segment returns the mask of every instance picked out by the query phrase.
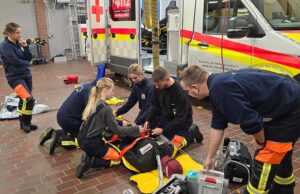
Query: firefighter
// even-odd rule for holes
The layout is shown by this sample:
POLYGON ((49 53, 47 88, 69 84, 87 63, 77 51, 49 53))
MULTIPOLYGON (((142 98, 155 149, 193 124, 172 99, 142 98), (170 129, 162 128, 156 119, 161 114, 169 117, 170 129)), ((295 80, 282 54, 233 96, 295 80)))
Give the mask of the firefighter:
POLYGON ((77 141, 77 137, 80 127, 82 123, 82 114, 87 104, 91 88, 96 85, 96 80, 91 82, 80 86, 75 89, 71 94, 64 102, 59 109, 57 113, 57 122, 62 129, 60 130, 55 130, 52 128, 47 128, 40 138, 40 145, 42 145, 48 140, 52 138, 53 140, 50 145, 49 152, 51 156, 54 152, 56 147, 61 144, 65 148, 74 148, 79 146, 77 141))
POLYGON ((212 106, 211 140, 207 157, 203 167, 210 169, 213 167, 213 159, 221 142, 228 123, 239 124, 242 130, 246 133, 254 137, 252 142, 257 149, 254 155, 251 171, 251 178, 244 193, 257 194, 269 193, 271 194, 294 193, 295 179, 293 173, 292 160, 293 146, 299 137, 300 131, 300 89, 295 80, 273 73, 257 70, 246 70, 209 75, 209 73, 196 66, 189 66, 183 73, 181 79, 182 88, 190 95, 199 99, 209 96, 212 106))
POLYGON ((113 81, 109 78, 106 77, 99 80, 96 85, 92 88, 88 103, 83 113, 83 123, 80 129, 78 137, 80 145, 84 152, 81 159, 81 163, 78 165, 76 175, 80 179, 86 171, 91 167, 96 168, 108 167, 116 165, 120 163, 119 153, 114 149, 108 146, 105 142, 101 137, 108 128, 113 134, 117 134, 121 137, 131 137, 136 138, 140 136, 140 133, 145 132, 144 128, 139 126, 123 127, 119 126, 113 115, 113 112, 110 106, 106 105, 105 101, 112 97, 113 93, 114 85, 113 81))
POLYGON ((32 75, 29 66, 32 59, 32 55, 26 41, 21 39, 21 29, 19 25, 15 23, 8 23, 5 27, 3 34, 5 35, 5 39, 0 45, 0 55, 3 62, 7 81, 10 86, 18 96, 20 99, 18 106, 19 118, 20 123, 20 127, 24 132, 28 133, 32 130, 39 128, 31 123, 32 117, 32 111, 35 103, 35 99, 32 95, 32 75))
POLYGON ((184 92, 179 83, 171 77, 165 68, 161 67, 157 67, 153 72, 152 77, 155 87, 153 94, 153 98, 152 107, 148 117, 145 123, 144 127, 148 129, 152 129, 152 135, 163 135, 173 142, 177 146, 175 147, 181 148, 194 141, 194 139, 201 139, 197 142, 202 142, 203 137, 198 128, 191 128, 194 130, 190 130, 193 123, 192 112, 192 106, 190 101, 188 97, 184 92))
POLYGON ((129 68, 128 73, 128 77, 132 80, 133 84, 131 91, 131 93, 126 103, 115 112, 116 116, 118 116, 126 113, 133 107, 134 107, 137 102, 139 103, 139 107, 140 111, 137 116, 135 120, 135 124, 138 125, 142 125, 144 124, 149 112, 150 106, 151 108, 152 93, 154 85, 151 79, 145 78, 145 76, 144 72, 139 64, 132 64, 129 68))
MULTIPOLYGON (((89 83, 81 85, 74 90, 71 94, 64 102, 59 109, 57 113, 57 122, 61 128, 60 130, 55 130, 51 127, 46 129, 44 133, 40 137, 40 145, 42 145, 48 140, 52 139, 49 149, 49 154, 53 156, 56 147, 60 145, 65 148, 68 149, 78 148, 79 146, 77 137, 80 127, 82 123, 82 114, 87 104, 89 96, 91 89, 95 86, 97 81, 95 80, 89 83)), ((126 121, 118 121, 120 125, 127 125, 126 121)))

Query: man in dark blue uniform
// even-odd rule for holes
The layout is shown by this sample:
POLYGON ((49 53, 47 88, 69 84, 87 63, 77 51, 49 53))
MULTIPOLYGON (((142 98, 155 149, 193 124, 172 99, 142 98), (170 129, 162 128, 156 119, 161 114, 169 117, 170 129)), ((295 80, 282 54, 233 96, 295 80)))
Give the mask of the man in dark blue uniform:
POLYGON ((89 96, 90 90, 91 92, 92 87, 96 85, 96 80, 92 82, 82 85, 81 85, 74 90, 71 94, 64 102, 60 108, 57 113, 57 121, 60 126, 63 130, 55 130, 51 128, 46 129, 44 133, 41 136, 40 141, 40 145, 42 145, 48 140, 52 138, 53 140, 50 146, 50 156, 54 153, 56 147, 60 144, 66 148, 70 148, 79 147, 77 140, 77 135, 79 131, 80 127, 82 123, 82 114, 88 102, 89 96))
POLYGON ((147 78, 145 78, 144 72, 139 64, 132 64, 129 68, 128 72, 128 76, 133 82, 131 93, 126 103, 120 108, 115 112, 116 116, 122 115, 126 113, 138 102, 140 111, 138 115, 135 120, 135 124, 138 125, 142 125, 144 124, 149 113, 149 111, 151 107, 152 94, 154 86, 152 80, 147 78))
POLYGON ((258 70, 244 70, 219 74, 210 74, 196 66, 189 66, 183 73, 181 79, 181 85, 188 94, 199 99, 209 96, 212 106, 212 126, 209 150, 204 166, 205 168, 209 169, 213 167, 213 159, 222 140, 224 133, 224 129, 228 127, 228 123, 239 124, 242 130, 246 133, 254 137, 253 144, 256 144, 257 149, 255 153, 251 170, 251 179, 243 193, 253 193, 257 194, 270 193, 275 194, 290 193, 294 193, 295 179, 293 175, 292 158, 293 147, 300 135, 300 87, 296 81, 286 76, 258 70))

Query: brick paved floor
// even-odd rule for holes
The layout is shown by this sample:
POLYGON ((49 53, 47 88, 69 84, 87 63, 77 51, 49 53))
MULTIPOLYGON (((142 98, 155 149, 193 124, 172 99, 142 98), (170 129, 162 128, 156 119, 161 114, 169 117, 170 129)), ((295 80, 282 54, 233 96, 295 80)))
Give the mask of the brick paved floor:
MULTIPOLYGON (((46 143, 44 147, 38 145, 38 139, 43 130, 49 126, 58 127, 56 120, 56 111, 45 113, 33 117, 33 122, 39 125, 39 130, 26 134, 19 129, 19 124, 17 120, 7 121, 0 121, 0 194, 21 193, 19 194, 36 193, 42 194, 53 193, 83 193, 87 194, 94 193, 122 193, 123 189, 131 188, 135 193, 139 193, 134 184, 129 182, 130 172, 121 166, 89 173, 84 179, 80 180, 76 178, 74 173, 76 167, 79 162, 82 151, 78 150, 67 151, 61 148, 57 149, 54 156, 49 156, 48 151, 49 143, 46 143)), ((96 74, 96 69, 92 67, 86 62, 71 62, 67 64, 52 64, 32 66, 34 89, 34 95, 38 102, 46 104, 52 109, 58 108, 74 87, 70 85, 64 85, 63 80, 65 75, 69 73, 78 73, 80 81, 84 83, 92 80, 96 74)), ((194 120, 200 126, 205 138, 203 144, 190 146, 186 151, 205 157, 208 146, 209 126, 211 118, 210 110, 206 109, 199 109, 194 106, 194 120)), ((230 126, 226 131, 226 135, 236 140, 240 140, 249 145, 251 138, 240 131, 238 126, 230 126)), ((10 94, 12 91, 8 86, 5 79, 3 68, 0 66, 0 99, 3 100, 4 96, 10 94)), ((294 162, 295 175, 297 178, 297 183, 300 180, 300 143, 298 142, 295 147, 294 162)), ((115 90, 115 95, 119 97, 128 97, 129 93, 129 89, 116 80, 117 86, 115 90)), ((133 120, 137 111, 136 106, 134 109, 124 116, 129 119, 133 120)), ((235 190, 240 186, 234 185, 230 185, 230 192, 235 190)), ((300 193, 300 186, 297 184, 296 193, 300 193)), ((205 107, 206 104, 200 104, 205 107)))

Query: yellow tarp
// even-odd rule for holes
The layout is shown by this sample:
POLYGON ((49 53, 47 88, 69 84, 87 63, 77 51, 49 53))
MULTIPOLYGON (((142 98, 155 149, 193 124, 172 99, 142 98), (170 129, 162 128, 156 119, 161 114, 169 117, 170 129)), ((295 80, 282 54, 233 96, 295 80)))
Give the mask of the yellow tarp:
MULTIPOLYGON (((133 176, 130 177, 130 180, 135 182, 136 184, 137 182, 137 188, 143 193, 152 193, 159 188, 159 181, 158 170, 154 170, 149 172, 137 174, 133 176)), ((186 174, 188 170, 191 170, 198 171, 204 167, 200 164, 196 162, 187 154, 183 154, 179 156, 175 159, 182 165, 183 170, 183 174, 186 174)), ((164 182, 167 182, 168 178, 164 177, 164 182)))

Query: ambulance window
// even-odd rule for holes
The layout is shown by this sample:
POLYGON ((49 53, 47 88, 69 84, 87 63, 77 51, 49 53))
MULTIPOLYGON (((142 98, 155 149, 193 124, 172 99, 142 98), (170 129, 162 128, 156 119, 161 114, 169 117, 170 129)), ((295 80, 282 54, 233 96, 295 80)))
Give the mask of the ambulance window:
POLYGON ((135 0, 110 0, 109 8, 111 19, 114 21, 135 21, 135 0))
POLYGON ((223 25, 228 23, 228 19, 232 17, 238 16, 249 17, 249 12, 248 10, 240 0, 231 0, 227 2, 228 1, 220 0, 205 0, 204 6, 203 25, 203 33, 210 34, 220 34, 227 31, 227 25, 223 25), (226 19, 224 16, 227 15, 226 19))

